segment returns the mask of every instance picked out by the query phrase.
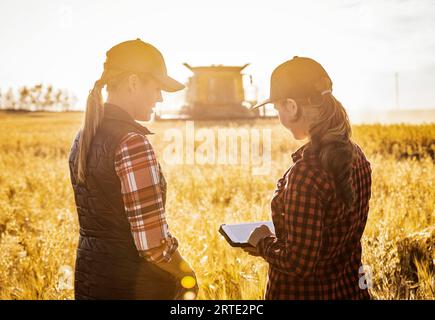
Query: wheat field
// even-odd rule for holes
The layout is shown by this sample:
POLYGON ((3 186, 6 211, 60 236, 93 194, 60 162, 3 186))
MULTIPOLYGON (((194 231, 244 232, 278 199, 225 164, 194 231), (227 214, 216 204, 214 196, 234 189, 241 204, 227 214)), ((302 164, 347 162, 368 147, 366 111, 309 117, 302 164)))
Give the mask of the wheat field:
MULTIPOLYGON (((0 113, 0 299, 72 299, 75 252, 78 238, 78 224, 68 169, 67 158, 72 140, 81 123, 82 113, 36 113, 22 114, 0 113)), ((272 133, 272 169, 269 175, 252 175, 250 166, 218 165, 172 165, 160 161, 168 184, 167 213, 170 229, 180 242, 180 251, 196 271, 200 286, 199 299, 261 299, 265 290, 267 266, 261 259, 249 256, 239 249, 230 247, 218 232, 220 223, 238 222, 270 219, 269 203, 276 181, 291 164, 291 153, 304 142, 296 142, 279 124, 277 119, 236 122, 195 122, 195 126, 217 129, 224 127, 251 128, 270 128, 272 133)), ((432 261, 409 259, 416 267, 416 273, 411 275, 403 265, 399 245, 408 235, 433 227, 435 223, 435 175, 433 153, 435 146, 435 124, 425 125, 359 125, 353 127, 354 140, 362 147, 372 165, 373 181, 369 217, 363 240, 363 262, 372 270, 372 286, 370 291, 374 299, 435 299, 435 278, 432 261)), ((162 133, 171 128, 183 128, 184 122, 155 122, 147 125, 155 134, 150 139, 160 160, 165 144, 162 133)))

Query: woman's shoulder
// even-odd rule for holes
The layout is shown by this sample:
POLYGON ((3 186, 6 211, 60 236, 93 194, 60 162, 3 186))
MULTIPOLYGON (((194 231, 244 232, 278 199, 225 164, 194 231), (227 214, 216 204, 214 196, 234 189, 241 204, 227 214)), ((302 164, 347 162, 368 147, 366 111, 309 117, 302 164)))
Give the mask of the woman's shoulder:
POLYGON ((148 146, 152 148, 151 144, 145 134, 133 131, 125 134, 123 136, 120 141, 119 145, 126 144, 132 144, 143 145, 148 146))
POLYGON ((119 154, 128 149, 130 154, 133 153, 143 152, 150 153, 154 156, 154 151, 152 146, 146 135, 138 132, 133 131, 125 134, 120 140, 117 147, 116 153, 119 154))
POLYGON ((320 162, 316 160, 314 156, 306 154, 295 162, 289 171, 287 178, 288 184, 293 186, 299 189, 305 189, 311 191, 315 191, 321 193, 323 197, 329 198, 328 194, 332 191, 333 185, 333 179, 331 175, 327 172, 320 166, 320 162))
POLYGON ((354 166, 361 166, 370 167, 370 163, 362 149, 357 143, 351 140, 351 142, 353 145, 355 149, 356 155, 356 160, 354 166))
MULTIPOLYGON (((288 187, 296 188, 296 190, 317 192, 325 200, 331 199, 334 193, 335 187, 334 176, 322 167, 318 158, 312 150, 305 151, 305 149, 303 155, 293 164, 288 172, 286 179, 287 188, 288 187)), ((354 167, 366 171, 371 171, 370 164, 365 155, 361 147, 355 142, 351 141, 351 142, 355 149, 356 159, 355 157, 354 167)))

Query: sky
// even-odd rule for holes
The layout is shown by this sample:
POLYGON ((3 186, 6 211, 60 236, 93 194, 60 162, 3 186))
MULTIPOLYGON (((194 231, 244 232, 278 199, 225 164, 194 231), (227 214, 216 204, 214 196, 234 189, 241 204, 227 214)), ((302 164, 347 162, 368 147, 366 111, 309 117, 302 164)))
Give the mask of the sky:
MULTIPOLYGON (((0 87, 4 92, 7 88, 44 83, 71 90, 78 98, 78 108, 84 106, 87 94, 101 74, 106 51, 119 42, 139 38, 156 46, 165 58, 169 74, 181 82, 186 82, 191 72, 181 64, 186 62, 193 66, 217 64, 232 65, 251 64, 244 71, 251 75, 258 90, 258 99, 266 98, 269 92, 269 77, 275 67, 296 55, 311 57, 322 64, 333 80, 335 95, 349 111, 435 108, 435 1, 431 0, 317 0, 282 0, 176 0, 142 1, 128 0, 121 1, 47 0, 30 1, 18 0, 0 0, 0 87), (398 81, 398 104, 396 98, 396 73, 398 81)), ((182 105, 182 94, 165 94, 163 108, 182 105)))

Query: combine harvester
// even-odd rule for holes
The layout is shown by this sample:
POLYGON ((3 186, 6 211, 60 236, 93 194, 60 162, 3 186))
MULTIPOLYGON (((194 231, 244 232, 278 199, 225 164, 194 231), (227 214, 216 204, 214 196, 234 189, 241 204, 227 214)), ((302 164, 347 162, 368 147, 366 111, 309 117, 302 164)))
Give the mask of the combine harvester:
POLYGON ((193 67, 186 63, 183 64, 194 74, 188 79, 184 104, 178 114, 169 116, 160 113, 156 114, 156 120, 175 119, 209 120, 238 119, 253 119, 267 116, 264 107, 252 110, 249 108, 256 103, 257 97, 251 101, 247 101, 245 94, 246 90, 244 86, 244 76, 249 76, 250 83, 252 87, 252 76, 241 73, 249 64, 241 66, 229 66, 217 65, 193 67))

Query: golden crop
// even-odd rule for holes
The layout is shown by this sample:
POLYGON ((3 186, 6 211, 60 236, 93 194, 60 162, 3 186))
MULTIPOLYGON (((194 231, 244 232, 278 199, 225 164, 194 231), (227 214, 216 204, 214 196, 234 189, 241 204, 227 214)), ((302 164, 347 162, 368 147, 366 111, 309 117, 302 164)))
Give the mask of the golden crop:
MULTIPOLYGON (((72 189, 70 184, 67 158, 72 140, 81 123, 82 113, 37 113, 22 115, 2 113, 0 117, 0 299, 72 299, 75 252, 78 236, 78 226, 72 189)), ((277 180, 291 163, 291 153, 302 143, 294 141, 276 120, 258 120, 251 122, 195 122, 195 126, 215 128, 227 127, 268 128, 272 129, 272 173, 265 176, 253 176, 249 167, 222 165, 169 165, 161 161, 168 184, 167 215, 171 231, 179 240, 181 253, 195 269, 200 283, 199 299, 262 299, 266 282, 267 265, 260 259, 249 256, 239 249, 231 248, 218 233, 218 226, 223 223, 269 219, 269 201, 277 180)), ((417 273, 414 281, 399 262, 398 243, 409 234, 435 225, 435 175, 433 153, 435 146, 435 124, 418 126, 402 125, 361 125, 353 127, 354 139, 363 149, 372 165, 373 181, 369 218, 363 240, 363 262, 372 268, 373 281, 372 296, 379 299, 435 299, 435 279, 432 263, 417 261, 417 273)), ((184 122, 154 122, 147 126, 156 134, 150 138, 160 160, 164 148, 163 134, 165 129, 183 127, 184 122)))

